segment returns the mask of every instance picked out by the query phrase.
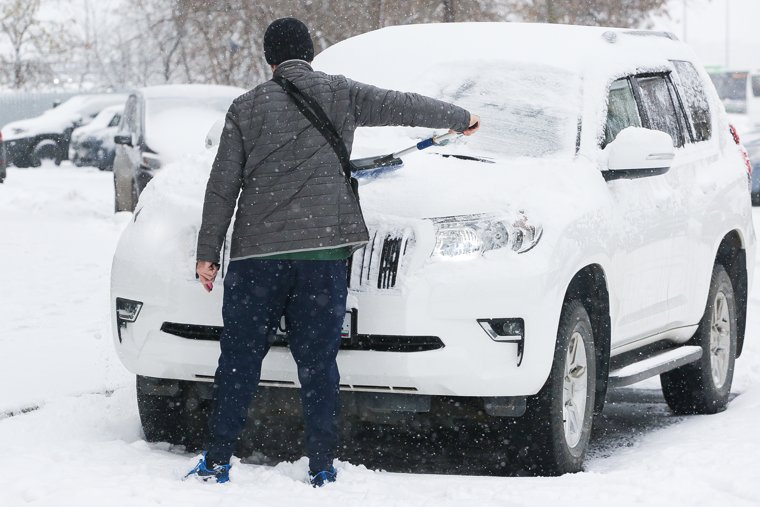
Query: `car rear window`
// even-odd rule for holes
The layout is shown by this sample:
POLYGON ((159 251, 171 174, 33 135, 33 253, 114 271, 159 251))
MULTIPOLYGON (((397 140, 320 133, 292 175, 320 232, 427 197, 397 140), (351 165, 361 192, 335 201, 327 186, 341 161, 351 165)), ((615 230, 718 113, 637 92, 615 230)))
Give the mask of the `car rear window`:
POLYGON ((703 82, 696 69, 690 62, 684 61, 672 61, 676 71, 673 77, 679 92, 679 95, 684 104, 694 137, 695 142, 705 141, 711 139, 711 116, 709 104, 704 88, 703 82))

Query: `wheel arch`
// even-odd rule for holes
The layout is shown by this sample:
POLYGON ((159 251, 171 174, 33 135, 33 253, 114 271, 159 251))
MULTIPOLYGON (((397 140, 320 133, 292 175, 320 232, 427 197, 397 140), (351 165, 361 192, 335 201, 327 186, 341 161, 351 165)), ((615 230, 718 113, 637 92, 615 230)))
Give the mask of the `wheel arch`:
POLYGON ((746 326, 748 295, 748 280, 745 244, 741 232, 735 229, 726 234, 719 244, 715 257, 715 263, 720 264, 726 269, 733 287, 737 313, 737 358, 741 355, 744 341, 746 326))
POLYGON ((594 410, 597 415, 602 411, 607 390, 610 359, 611 335, 610 300, 606 275, 601 265, 597 264, 590 264, 579 270, 572 278, 565 294, 565 301, 577 299, 583 304, 591 320, 594 338, 596 369, 596 393, 594 410))

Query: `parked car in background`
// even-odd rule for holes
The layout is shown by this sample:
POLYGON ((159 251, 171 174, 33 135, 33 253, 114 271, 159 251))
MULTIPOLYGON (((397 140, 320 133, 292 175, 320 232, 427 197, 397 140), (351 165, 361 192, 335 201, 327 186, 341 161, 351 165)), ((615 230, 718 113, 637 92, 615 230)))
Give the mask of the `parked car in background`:
POLYGON ((139 195, 163 164, 170 160, 203 148, 205 137, 213 124, 223 118, 232 101, 247 90, 228 86, 187 84, 189 85, 165 85, 142 88, 132 92, 127 100, 122 118, 115 136, 116 150, 114 162, 115 211, 133 211, 137 202, 139 195))
POLYGON ((6 177, 7 160, 6 149, 3 140, 2 132, 0 130, 0 183, 3 183, 6 177))
POLYGON ((747 114, 751 125, 756 128, 760 128, 760 68, 749 73, 747 84, 746 98, 747 106, 747 114))
POLYGON ((727 112, 732 113, 747 113, 747 85, 749 72, 745 70, 736 70, 734 71, 711 72, 710 77, 720 98, 724 105, 727 112))
POLYGON ((51 160, 58 164, 67 157, 70 138, 74 128, 88 123, 105 107, 122 103, 127 99, 125 94, 94 94, 92 95, 79 95, 71 98, 54 108, 48 110, 38 117, 12 122, 3 127, 2 131, 7 151, 9 164, 19 167, 35 167, 40 165, 43 160, 51 160))
POLYGON ((89 124, 76 128, 72 133, 69 148, 69 159, 77 166, 95 166, 102 170, 110 170, 113 166, 115 151, 114 136, 118 130, 124 106, 121 104, 103 109, 89 124))
POLYGON ((751 196, 753 206, 760 206, 760 130, 756 130, 742 137, 742 143, 748 154, 752 170, 751 196))

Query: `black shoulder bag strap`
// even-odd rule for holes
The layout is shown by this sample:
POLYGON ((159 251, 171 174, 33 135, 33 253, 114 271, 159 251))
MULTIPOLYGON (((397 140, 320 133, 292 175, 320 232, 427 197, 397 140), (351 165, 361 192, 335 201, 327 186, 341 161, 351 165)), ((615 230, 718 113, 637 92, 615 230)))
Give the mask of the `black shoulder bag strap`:
POLYGON ((294 101, 299 110, 325 138, 331 146, 336 154, 341 164, 346 179, 349 183, 358 203, 358 186, 355 178, 351 175, 353 167, 346 147, 341 137, 332 123, 320 105, 311 97, 303 93, 290 81, 281 77, 276 77, 272 80, 280 85, 294 101))

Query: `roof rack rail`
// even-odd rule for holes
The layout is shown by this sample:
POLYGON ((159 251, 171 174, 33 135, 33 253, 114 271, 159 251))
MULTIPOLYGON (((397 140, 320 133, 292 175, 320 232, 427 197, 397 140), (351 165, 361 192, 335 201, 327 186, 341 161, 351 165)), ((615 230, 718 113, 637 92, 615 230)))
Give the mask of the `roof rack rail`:
POLYGON ((649 37, 658 37, 667 38, 675 41, 679 40, 677 36, 671 32, 663 31, 636 30, 635 30, 629 30, 622 32, 627 35, 649 37))
POLYGON ((612 44, 617 42, 620 34, 644 37, 658 37, 665 38, 676 41, 678 40, 677 36, 670 32, 662 31, 636 30, 628 30, 620 32, 609 30, 602 33, 602 38, 607 42, 612 44))

